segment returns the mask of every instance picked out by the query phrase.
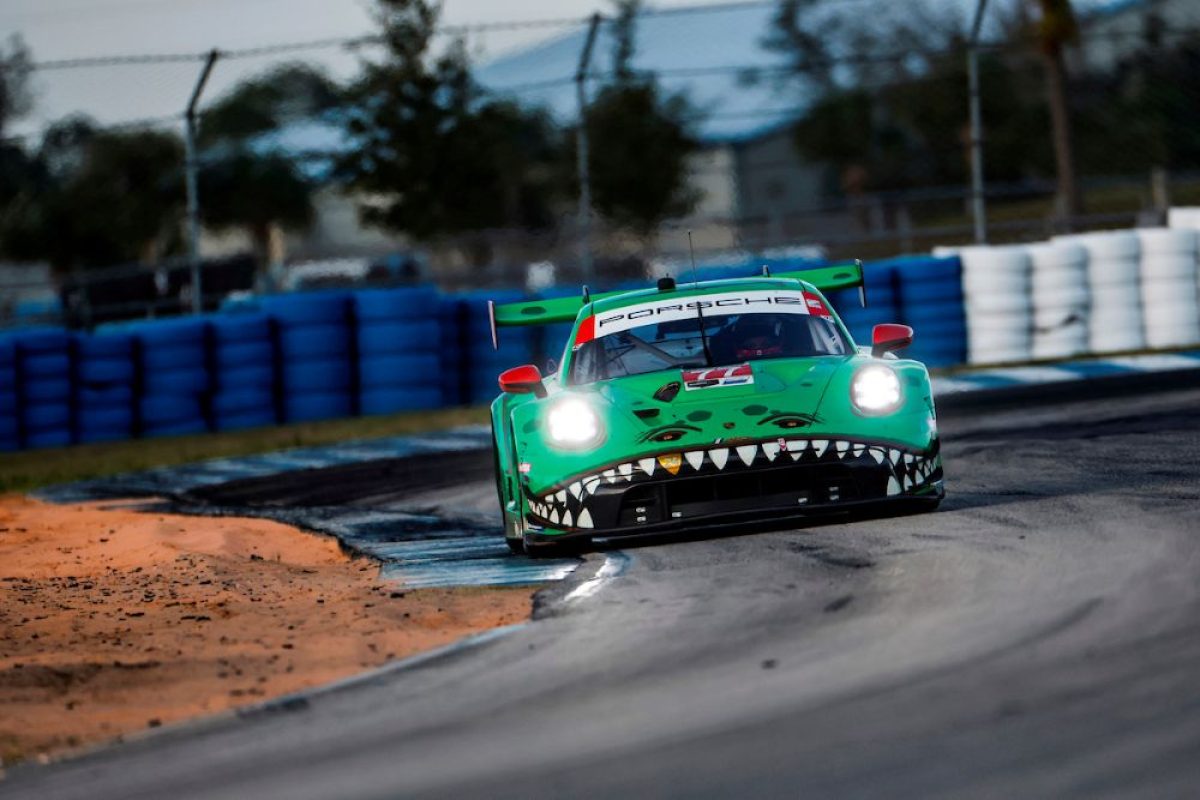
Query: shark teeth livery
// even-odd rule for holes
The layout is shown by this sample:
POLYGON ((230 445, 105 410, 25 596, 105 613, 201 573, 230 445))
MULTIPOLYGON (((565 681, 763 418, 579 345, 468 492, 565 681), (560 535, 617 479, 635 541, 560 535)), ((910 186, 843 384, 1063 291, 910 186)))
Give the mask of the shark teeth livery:
MULTIPOLYGON (((610 527, 614 492, 620 504, 623 493, 642 487, 671 486, 673 482, 729 475, 780 475, 816 467, 823 472, 807 473, 805 480, 824 486, 814 475, 822 475, 826 465, 878 476, 877 491, 881 497, 895 497, 927 489, 933 482, 941 480, 941 463, 936 451, 922 452, 850 439, 808 440, 774 440, 759 443, 662 453, 571 477, 567 483, 543 489, 544 493, 527 497, 529 521, 536 525, 559 529, 595 529, 598 512, 606 530, 610 527), (785 452, 790 458, 780 458, 785 452)), ((827 489, 823 500, 805 496, 803 505, 817 507, 856 500, 856 493, 830 477, 834 489, 827 489)), ((640 505, 636 505, 633 520, 647 518, 640 505)), ((654 493, 638 497, 658 498, 654 493)))

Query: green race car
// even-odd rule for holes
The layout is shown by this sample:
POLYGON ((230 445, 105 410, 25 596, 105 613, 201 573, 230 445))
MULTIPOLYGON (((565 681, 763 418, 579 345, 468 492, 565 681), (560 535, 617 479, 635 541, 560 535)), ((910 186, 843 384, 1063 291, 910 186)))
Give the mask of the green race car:
POLYGON ((912 329, 901 325, 877 325, 871 348, 858 348, 822 292, 862 286, 861 266, 847 265, 754 278, 677 284, 668 277, 652 289, 491 306, 493 341, 503 326, 575 322, 560 365, 544 377, 536 366, 515 367, 499 376, 502 393, 491 406, 497 486, 509 547, 535 555, 604 538, 857 509, 884 503, 933 510, 944 495, 937 423, 928 373, 923 364, 893 355, 912 342, 912 329))

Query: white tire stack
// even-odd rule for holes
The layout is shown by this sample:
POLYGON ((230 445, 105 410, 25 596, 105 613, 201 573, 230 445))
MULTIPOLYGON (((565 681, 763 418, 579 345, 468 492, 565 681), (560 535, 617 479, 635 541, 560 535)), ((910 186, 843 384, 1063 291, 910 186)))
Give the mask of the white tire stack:
MULTIPOLYGON (((1198 230, 1182 226, 1167 228, 1141 229, 1137 231, 1141 245, 1141 297, 1145 314, 1146 345, 1153 348, 1165 348, 1192 345, 1200 341, 1200 308, 1197 304, 1197 258, 1198 230)), ((1179 215, 1174 215, 1172 222, 1179 222, 1179 215)), ((1200 228, 1200 215, 1195 221, 1200 228)))
POLYGON ((1036 359, 1064 358, 1087 352, 1089 347, 1089 326, 1090 294, 1088 284, 1088 254, 1083 246, 1071 242, 1045 242, 1026 247, 1032 266, 1031 284, 1033 316, 1032 356, 1036 359))
POLYGON ((1135 231, 1109 231, 1058 237, 1053 240, 1057 243, 1074 243, 1083 247, 1088 253, 1088 279, 1091 301, 1089 320, 1089 348, 1091 352, 1102 353, 1140 349, 1145 346, 1140 286, 1140 243, 1135 231))
POLYGON ((968 334, 968 361, 973 364, 984 364, 1027 361, 1031 355, 1033 321, 1030 287, 1032 262, 1023 247, 990 247, 962 247, 956 251, 963 264, 963 278, 968 334))

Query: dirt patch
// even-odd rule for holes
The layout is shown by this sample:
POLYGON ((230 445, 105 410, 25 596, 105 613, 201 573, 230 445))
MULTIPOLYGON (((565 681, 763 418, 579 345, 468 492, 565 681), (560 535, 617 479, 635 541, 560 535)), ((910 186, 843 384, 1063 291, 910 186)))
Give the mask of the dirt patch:
POLYGON ((140 513, 112 502, 57 507, 17 495, 0 495, 0 756, 5 762, 120 737, 130 732, 219 711, 325 683, 493 627, 518 622, 530 616, 531 588, 408 590, 378 581, 375 563, 347 558, 333 541, 269 521, 232 518, 202 518, 140 513))

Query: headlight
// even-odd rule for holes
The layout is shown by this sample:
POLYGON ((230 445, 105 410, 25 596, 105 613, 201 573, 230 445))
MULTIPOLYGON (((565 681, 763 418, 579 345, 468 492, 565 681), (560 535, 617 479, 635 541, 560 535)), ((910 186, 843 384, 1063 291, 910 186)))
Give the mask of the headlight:
POLYGON ((854 377, 851 390, 853 405, 865 414, 885 414, 895 411, 901 405, 901 387, 898 375, 890 368, 878 364, 862 368, 854 377))
POLYGON ((560 401, 550 409, 547 419, 547 426, 550 439, 556 444, 567 447, 580 447, 597 442, 600 438, 600 422, 595 412, 586 401, 576 398, 569 398, 560 401))

